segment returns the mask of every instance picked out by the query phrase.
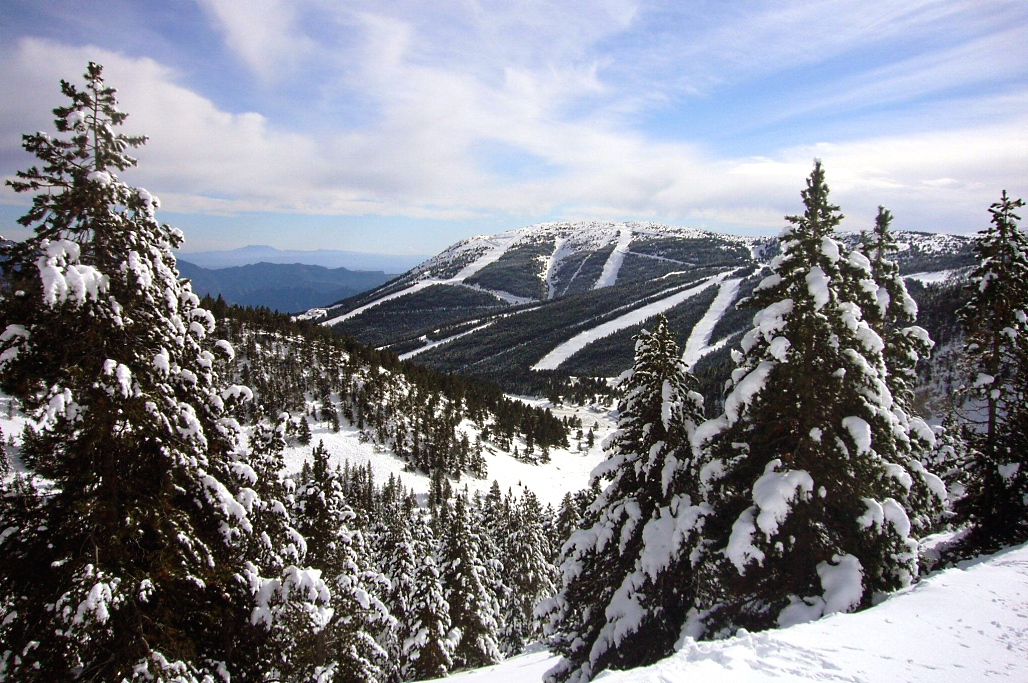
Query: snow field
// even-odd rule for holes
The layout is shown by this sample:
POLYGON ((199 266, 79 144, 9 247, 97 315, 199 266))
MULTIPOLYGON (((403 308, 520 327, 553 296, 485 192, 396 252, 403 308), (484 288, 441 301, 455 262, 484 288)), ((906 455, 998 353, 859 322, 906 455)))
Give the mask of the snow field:
MULTIPOLYGON (((726 640, 702 642, 687 639, 677 653, 651 666, 622 671, 605 671, 593 679, 599 683, 780 683, 811 681, 843 681, 851 683, 969 683, 977 681, 1012 681, 1023 683, 1028 679, 1028 544, 956 568, 934 573, 912 587, 891 595, 877 606, 855 614, 835 614, 815 622, 753 634, 744 632, 726 640)), ((559 659, 538 649, 491 667, 457 674, 444 679, 450 683, 531 683, 539 680, 559 659)))
MULTIPOLYGON (((554 406, 542 399, 518 399, 538 407, 550 407, 556 417, 576 416, 581 417, 585 433, 595 423, 593 448, 578 452, 575 439, 569 437, 570 449, 551 448, 549 463, 534 465, 516 459, 509 453, 499 450, 491 443, 484 443, 484 454, 489 473, 483 480, 463 475, 458 482, 452 482, 455 491, 467 485, 471 493, 487 493, 493 481, 497 481, 505 494, 509 488, 519 497, 527 489, 533 492, 544 506, 548 504, 558 507, 566 493, 580 490, 588 486, 590 473, 605 457, 602 448, 603 441, 616 427, 609 407, 599 406, 580 407, 554 406)), ((299 472, 304 462, 310 460, 313 447, 322 440, 330 455, 330 464, 334 466, 349 462, 350 467, 365 467, 370 463, 376 484, 382 485, 393 474, 409 489, 420 495, 427 495, 431 479, 426 475, 405 470, 406 463, 391 452, 371 442, 362 442, 357 429, 345 425, 338 433, 333 433, 326 423, 311 422, 312 441, 308 447, 293 443, 284 450, 284 463, 288 472, 299 472)), ((466 422, 459 428, 467 433, 472 444, 478 433, 473 424, 466 422)), ((525 446, 523 441, 515 440, 515 444, 521 452, 525 446)))

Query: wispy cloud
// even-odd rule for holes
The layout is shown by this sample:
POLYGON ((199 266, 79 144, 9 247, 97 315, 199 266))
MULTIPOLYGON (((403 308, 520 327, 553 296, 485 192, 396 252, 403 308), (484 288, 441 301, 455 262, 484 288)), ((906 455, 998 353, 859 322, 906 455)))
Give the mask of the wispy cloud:
POLYGON ((232 107, 230 101, 203 96, 187 73, 150 57, 131 56, 110 45, 94 47, 25 36, 0 52, 0 91, 21 96, 0 98, 0 160, 5 174, 25 165, 16 150, 20 133, 42 126, 58 99, 57 79, 75 77, 90 59, 104 63, 130 117, 129 128, 151 136, 133 180, 163 195, 166 208, 183 213, 275 212, 284 214, 371 215, 456 221, 570 218, 646 218, 719 229, 774 230, 795 205, 813 156, 825 159, 831 184, 849 216, 859 222, 885 202, 908 228, 965 230, 977 228, 983 211, 1003 187, 1022 194, 1028 141, 1028 66, 1010 57, 1028 38, 1028 12, 1011 3, 992 2, 993 12, 974 11, 980 2, 880 2, 873 12, 859 2, 779 3, 772 12, 762 3, 691 3, 675 6, 609 0, 605 3, 365 2, 247 3, 199 0, 225 46, 263 84, 261 106, 232 107), (690 135, 690 122, 736 121, 755 113, 738 131, 759 143, 761 158, 690 135), (648 114, 678 107, 683 125, 674 135, 647 127, 648 114), (887 119, 860 115, 870 101, 894 108, 887 119), (721 92, 740 90, 753 93, 743 103, 721 99, 721 92), (789 139, 775 137, 791 125, 789 139))

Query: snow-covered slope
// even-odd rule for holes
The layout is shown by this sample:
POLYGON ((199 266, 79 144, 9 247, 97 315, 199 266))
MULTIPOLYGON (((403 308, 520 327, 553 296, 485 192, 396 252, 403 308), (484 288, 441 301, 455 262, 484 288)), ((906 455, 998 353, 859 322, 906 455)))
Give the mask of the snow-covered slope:
MULTIPOLYGON (((769 237, 741 237, 651 223, 580 222, 538 224, 492 236, 480 236, 464 240, 383 287, 330 308, 319 320, 325 325, 438 370, 486 376, 513 391, 537 390, 508 381, 542 372, 573 376, 613 376, 629 367, 633 336, 659 313, 667 316, 690 365, 718 362, 717 356, 704 361, 706 355, 719 351, 750 321, 744 316, 731 317, 735 302, 746 296, 758 279, 754 272, 777 252, 777 240, 769 237)), ((896 257, 904 273, 917 273, 917 280, 929 283, 970 264, 970 237, 898 231, 894 233, 900 250, 896 257)), ((859 233, 842 233, 841 239, 851 247, 859 246, 859 233)))
MULTIPOLYGON (((574 415, 580 417, 585 424, 594 428, 595 441, 593 447, 579 451, 573 439, 569 449, 555 448, 550 451, 550 462, 531 465, 490 444, 486 446, 484 455, 489 473, 484 479, 464 476, 453 484, 457 490, 467 486, 471 492, 486 493, 495 479, 503 492, 511 491, 520 497, 526 489, 533 491, 543 505, 550 504, 558 508, 565 493, 578 491, 587 487, 591 471, 606 458, 601 443, 616 427, 609 407, 595 405, 588 407, 551 407, 546 401, 525 399, 534 405, 551 408, 557 418, 574 415)), ((405 461, 386 449, 361 438, 359 430, 346 426, 337 433, 321 424, 314 424, 312 428, 312 443, 323 442, 330 455, 330 464, 342 466, 345 461, 352 467, 365 467, 370 463, 376 484, 384 484, 392 474, 399 479, 408 490, 427 496, 431 480, 427 474, 410 471, 405 461)), ((293 444, 284 449, 284 460, 288 471, 299 472, 305 461, 311 460, 311 447, 293 444)), ((461 428, 473 438, 477 433, 473 425, 466 423, 461 428)), ((526 445, 520 439, 517 444, 522 451, 526 445)))
MULTIPOLYGON (((756 634, 742 633, 728 640, 699 643, 689 640, 679 652, 655 665, 624 671, 607 671, 594 680, 604 683, 778 683, 806 681, 844 681, 852 683, 969 683, 979 681, 1028 682, 1028 546, 1020 546, 960 568, 936 572, 911 588, 893 595, 877 606, 856 614, 837 614, 816 622, 756 634)), ((448 677, 450 683, 531 683, 540 680, 557 659, 544 650, 538 649, 498 665, 448 677)))

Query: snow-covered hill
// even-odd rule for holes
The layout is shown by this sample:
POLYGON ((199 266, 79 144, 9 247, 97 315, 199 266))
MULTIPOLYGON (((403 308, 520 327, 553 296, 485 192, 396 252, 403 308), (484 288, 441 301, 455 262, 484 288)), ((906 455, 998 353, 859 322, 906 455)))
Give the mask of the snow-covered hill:
MULTIPOLYGON (((728 640, 698 643, 689 639, 678 653, 649 667, 601 673, 595 680, 604 683, 778 683, 809 681, 845 681, 851 683, 969 683, 979 681, 1028 681, 1028 546, 1021 546, 961 567, 931 574, 913 587, 892 595, 876 607, 854 614, 837 614, 815 622, 759 633, 742 633, 728 640)), ((558 660, 540 647, 533 652, 509 659, 497 666, 459 674, 444 679, 450 683, 534 683, 558 660)))
MULTIPOLYGON (((385 286, 331 307, 319 318, 324 325, 438 370, 486 376, 515 391, 535 390, 529 379, 543 371, 568 376, 609 376, 618 374, 631 364, 632 336, 658 313, 667 316, 691 367, 725 346, 750 322, 747 316, 732 316, 735 302, 747 295, 759 278, 757 271, 777 250, 777 240, 767 237, 741 237, 651 223, 543 223, 495 235, 467 238, 385 286)), ((928 283, 971 264, 970 237, 896 231, 900 269, 928 283)), ((859 233, 843 233, 840 238, 851 247, 859 245, 859 233)))

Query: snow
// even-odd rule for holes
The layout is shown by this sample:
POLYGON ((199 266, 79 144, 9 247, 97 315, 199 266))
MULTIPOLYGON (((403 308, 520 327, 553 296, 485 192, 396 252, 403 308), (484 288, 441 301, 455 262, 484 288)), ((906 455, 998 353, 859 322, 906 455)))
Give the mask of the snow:
POLYGON ((632 237, 632 231, 631 227, 625 226, 620 228, 618 240, 613 250, 605 264, 602 272, 592 289, 599 289, 612 286, 616 283, 617 276, 623 263, 624 257, 628 250, 632 237))
POLYGON ((953 269, 949 270, 913 273, 903 276, 907 279, 917 280, 923 284, 932 284, 944 282, 959 276, 966 272, 966 269, 953 269))
MULTIPOLYGON (((896 593, 877 606, 854 614, 836 614, 810 623, 753 634, 744 632, 723 641, 697 642, 687 637, 679 652, 651 666, 601 673, 595 680, 602 683, 792 683, 808 681, 846 681, 852 683, 962 683, 985 680, 1025 682, 1028 649, 1028 546, 1021 546, 958 568, 934 573, 912 587, 896 593)), ((492 667, 454 674, 443 680, 449 683, 535 683, 559 660, 537 646, 527 653, 492 667)), ((853 568, 837 561, 835 568, 822 576, 822 584, 834 605, 843 604, 854 594, 853 568)))
POLYGON ((704 355, 720 348, 727 340, 723 340, 712 346, 709 343, 714 328, 737 297, 742 278, 733 278, 720 282, 719 291, 714 301, 701 319, 694 327, 685 345, 682 358, 687 368, 691 369, 704 355))
POLYGON ((1009 463, 997 466, 997 471, 1004 480, 1008 481, 1012 481, 1020 469, 1020 463, 1015 462, 1013 463, 1009 463))
POLYGON ((805 277, 809 292, 814 300, 816 310, 819 310, 829 302, 830 296, 828 284, 829 280, 823 269, 819 266, 813 266, 805 277))
POLYGON ((105 187, 111 184, 113 180, 111 174, 105 171, 92 171, 87 176, 87 180, 98 183, 100 185, 105 187))
POLYGON ((322 322, 322 325, 329 327, 347 320, 361 314, 367 310, 382 304, 396 299, 414 294, 418 292, 442 281, 436 280, 422 280, 407 288, 380 298, 373 301, 367 304, 354 309, 342 315, 331 318, 322 322))
POLYGON ((546 269, 544 279, 547 290, 547 300, 551 300, 556 296, 555 287, 553 283, 553 275, 564 259, 573 253, 571 250, 563 248, 567 242, 566 238, 558 238, 555 243, 554 250, 546 261, 546 269))
POLYGON ((728 271, 704 280, 698 285, 665 298, 638 308, 596 327, 582 332, 561 344, 547 354, 530 369, 537 371, 556 369, 567 360, 593 342, 627 328, 641 323, 664 312, 701 293, 713 284, 720 284, 732 271, 728 271))
POLYGON ((842 425, 849 433, 855 442, 857 449, 857 456, 871 451, 871 427, 864 419, 854 416, 850 416, 842 419, 842 425))
POLYGON ((755 483, 753 489, 753 500, 760 511, 756 518, 756 524, 768 539, 777 532, 780 525, 788 515, 795 499, 804 497, 812 492, 814 483, 809 473, 803 470, 775 471, 781 464, 781 460, 773 459, 765 468, 765 472, 755 483))
POLYGON ((429 341, 423 346, 398 356, 400 360, 407 360, 433 348, 450 343, 465 336, 469 335, 486 328, 494 324, 494 320, 489 322, 472 328, 464 332, 441 339, 433 341, 429 341))
POLYGON ((377 299, 369 303, 352 310, 342 315, 325 320, 321 324, 328 327, 341 323, 383 303, 414 294, 433 285, 440 284, 462 284, 465 279, 469 278, 487 266, 496 261, 506 252, 514 238, 508 237, 504 239, 491 239, 483 240, 488 247, 484 253, 465 267, 453 277, 448 279, 429 278, 421 280, 406 288, 377 299))
MULTIPOLYGON (((510 488, 518 497, 527 489, 536 494, 543 505, 550 504, 558 508, 565 494, 587 488, 592 470, 607 459, 602 447, 603 440, 615 430, 616 425, 609 406, 553 406, 546 400, 512 397, 534 406, 551 409, 556 418, 576 416, 582 420, 585 432, 594 425, 595 442, 593 448, 578 452, 575 438, 570 439, 571 449, 551 448, 550 462, 534 465, 516 459, 508 453, 497 449, 490 443, 484 443, 484 457, 489 471, 484 479, 465 476, 453 484, 454 490, 461 490, 466 484, 471 492, 487 493, 493 480, 498 481, 504 493, 510 488)), ((370 462, 375 481, 384 484, 392 473, 409 489, 418 494, 428 495, 430 478, 423 474, 407 471, 405 461, 371 442, 362 442, 358 429, 344 426, 337 434, 324 423, 312 421, 311 426, 312 446, 288 445, 283 452, 286 469, 291 472, 300 472, 304 462, 311 459, 312 447, 322 441, 330 454, 329 465, 340 466, 347 460, 351 467, 364 467, 370 462)), ((459 428, 468 432, 470 440, 474 443, 476 433, 472 424, 466 421, 459 428)), ((524 441, 516 440, 515 444, 521 452, 525 447, 524 441)))

